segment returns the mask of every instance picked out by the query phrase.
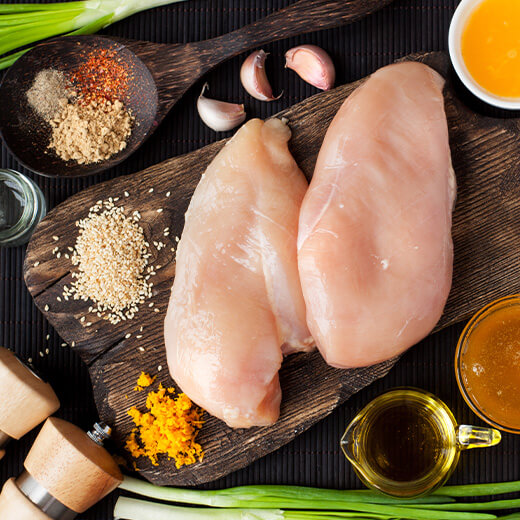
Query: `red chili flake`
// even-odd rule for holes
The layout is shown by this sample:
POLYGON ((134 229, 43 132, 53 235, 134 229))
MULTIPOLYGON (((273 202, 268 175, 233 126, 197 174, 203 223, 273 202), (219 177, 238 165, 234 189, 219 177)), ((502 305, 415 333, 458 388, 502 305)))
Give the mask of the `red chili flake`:
POLYGON ((101 101, 106 100, 112 102, 123 99, 127 91, 129 77, 128 66, 119 59, 116 58, 117 52, 106 49, 102 49, 91 52, 84 63, 80 65, 72 75, 71 80, 81 102, 87 104, 94 101, 101 101))

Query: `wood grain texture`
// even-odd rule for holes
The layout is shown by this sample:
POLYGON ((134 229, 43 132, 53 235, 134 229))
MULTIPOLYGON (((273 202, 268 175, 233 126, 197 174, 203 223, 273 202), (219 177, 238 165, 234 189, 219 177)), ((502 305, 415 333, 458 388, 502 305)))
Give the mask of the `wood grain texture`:
POLYGON ((28 473, 56 499, 70 509, 78 513, 84 512, 118 487, 122 481, 123 477, 118 466, 107 450, 89 438, 87 434, 78 427, 66 421, 52 416, 44 424, 25 459, 24 466, 28 473))
MULTIPOLYGON (((167 376, 162 333, 163 322, 175 269, 172 248, 182 230, 184 213, 201 174, 226 141, 220 141, 184 156, 171 159, 142 172, 108 181, 77 194, 53 210, 37 229, 28 248, 25 266, 26 283, 38 306, 68 343, 72 342, 90 369, 98 409, 103 420, 115 426, 115 438, 120 447, 132 423, 124 411, 134 405, 143 409, 146 392, 134 392, 133 388, 141 369, 157 375, 164 384, 172 383, 167 376), (78 233, 73 221, 86 215, 88 208, 98 200, 121 195, 121 202, 128 211, 140 210, 149 240, 162 240, 167 246, 158 252, 154 248, 152 263, 162 265, 154 279, 153 309, 144 305, 134 321, 114 325, 90 315, 83 323, 78 320, 87 313, 88 303, 59 301, 64 285, 71 282, 70 263, 63 255, 58 260, 51 250, 59 244, 61 252, 74 245, 78 233), (162 238, 164 227, 170 227, 170 237, 162 238), (131 196, 122 197, 125 189, 131 196)), ((453 286, 445 311, 436 330, 467 318, 481 306, 495 298, 520 290, 520 260, 517 255, 520 227, 517 209, 520 186, 517 173, 520 156, 518 121, 487 118, 473 113, 458 100, 448 82, 445 92, 445 104, 449 125, 453 161, 459 188, 453 231, 455 258, 453 286)), ((339 370, 328 367, 317 353, 291 356, 284 363, 281 373, 283 399, 281 419, 273 427, 233 430, 210 416, 199 437, 207 453, 203 463, 176 470, 173 463, 162 459, 159 468, 141 460, 137 463, 143 476, 157 484, 192 485, 212 480, 244 466, 283 445, 325 416, 354 393, 388 372, 396 360, 373 367, 353 370, 339 370)), ((308 98, 278 115, 288 118, 293 134, 290 145, 295 158, 309 179, 325 132, 342 102, 363 80, 308 98)), ((440 52, 406 58, 423 61, 448 77, 449 59, 440 52)))
POLYGON ((155 130, 173 106, 195 82, 210 70, 227 59, 266 43, 308 32, 340 26, 357 20, 389 4, 393 0, 298 0, 292 4, 240 29, 213 39, 187 44, 158 44, 144 41, 94 36, 81 36, 53 39, 40 44, 20 58, 7 72, 0 87, 0 98, 6 101, 0 114, 0 134, 11 151, 24 166, 42 175, 54 177, 74 177, 94 174, 119 164, 135 151, 155 130), (127 68, 131 86, 122 100, 135 118, 134 128, 125 149, 102 162, 81 165, 73 161, 65 162, 48 150, 50 127, 28 105, 25 93, 30 89, 36 75, 41 69, 54 68, 71 73, 93 49, 106 49, 127 68))

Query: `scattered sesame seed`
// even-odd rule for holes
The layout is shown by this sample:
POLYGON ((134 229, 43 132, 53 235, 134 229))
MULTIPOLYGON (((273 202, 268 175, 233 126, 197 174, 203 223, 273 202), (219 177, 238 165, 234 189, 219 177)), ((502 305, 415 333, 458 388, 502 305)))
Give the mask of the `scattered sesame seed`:
POLYGON ((45 354, 47 354, 48 355, 50 351, 49 348, 46 348, 45 350, 45 354))
POLYGON ((67 345, 67 343, 63 342, 65 343, 61 343, 61 347, 66 347, 67 345))
POLYGON ((49 311, 49 305, 45 305, 44 309, 45 311, 49 311))
POLYGON ((149 189, 149 193, 153 193, 154 189, 153 187, 149 189))
POLYGON ((141 326, 139 330, 141 333, 143 330, 143 326, 141 326))
POLYGON ((171 193, 169 190, 166 194, 166 197, 170 197, 171 193))
POLYGON ((79 319, 81 320, 79 321, 83 323, 85 320, 86 319, 85 316, 83 316, 79 319))
POLYGON ((160 311, 157 307, 156 309, 155 307, 154 312, 160 312, 160 311))
POLYGON ((56 256, 57 256, 58 260, 61 256, 61 252, 58 252, 56 256))
POLYGON ((163 212, 163 208, 159 208, 158 210, 157 208, 157 213, 159 213, 163 212))
POLYGON ((137 334, 136 339, 140 339, 144 336, 141 335, 138 335, 137 334))
POLYGON ((36 267, 40 265, 40 263, 41 262, 37 261, 33 264, 33 267, 36 267))
POLYGON ((138 347, 138 349, 139 351, 143 352, 146 350, 142 347, 138 347))
POLYGON ((125 339, 129 339, 131 336, 130 332, 129 334, 128 332, 125 336, 125 339))
POLYGON ((59 297, 56 298, 58 302, 61 302, 62 301, 61 297, 57 296, 59 297))
POLYGON ((46 336, 46 340, 49 340, 50 338, 50 334, 47 334, 46 336))
POLYGON ((71 347, 75 347, 75 341, 72 341, 71 346, 71 347))
POLYGON ((40 357, 44 357, 44 353, 41 351, 39 351, 39 353, 40 357))
POLYGON ((159 373, 162 369, 162 365, 159 365, 157 368, 157 369, 159 373))
POLYGON ((126 191, 125 190, 124 195, 125 197, 129 197, 129 193, 126 191))
POLYGON ((54 235, 53 237, 52 237, 54 241, 58 241, 59 239, 59 237, 54 235))
POLYGON ((33 361, 32 357, 29 357, 27 361, 29 362, 27 363, 32 363, 33 361))
POLYGON ((85 326, 88 327, 89 327, 93 324, 91 322, 87 322, 85 326))

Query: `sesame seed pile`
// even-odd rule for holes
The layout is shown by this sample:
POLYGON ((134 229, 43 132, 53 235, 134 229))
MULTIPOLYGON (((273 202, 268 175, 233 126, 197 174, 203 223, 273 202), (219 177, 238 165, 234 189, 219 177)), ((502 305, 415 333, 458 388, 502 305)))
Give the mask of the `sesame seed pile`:
POLYGON ((138 311, 139 305, 152 295, 152 283, 148 281, 153 271, 153 267, 148 266, 149 252, 149 245, 145 238, 143 230, 139 223, 141 216, 136 210, 131 216, 125 216, 124 207, 115 205, 116 199, 110 198, 106 201, 99 201, 90 209, 87 217, 77 222, 79 234, 70 260, 79 270, 71 274, 75 278, 70 287, 65 287, 63 295, 67 298, 72 297, 76 300, 91 300, 94 304, 92 310, 115 325, 123 320, 132 319, 138 311))

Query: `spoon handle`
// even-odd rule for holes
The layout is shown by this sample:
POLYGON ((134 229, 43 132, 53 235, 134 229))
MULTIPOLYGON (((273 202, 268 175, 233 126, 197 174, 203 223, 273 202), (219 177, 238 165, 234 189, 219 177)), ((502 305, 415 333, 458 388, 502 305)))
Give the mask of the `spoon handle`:
POLYGON ((309 32, 336 27, 355 21, 389 4, 393 0, 298 0, 290 5, 252 23, 230 33, 208 40, 193 44, 200 47, 202 64, 210 68, 221 62, 239 54, 271 42, 309 32))

